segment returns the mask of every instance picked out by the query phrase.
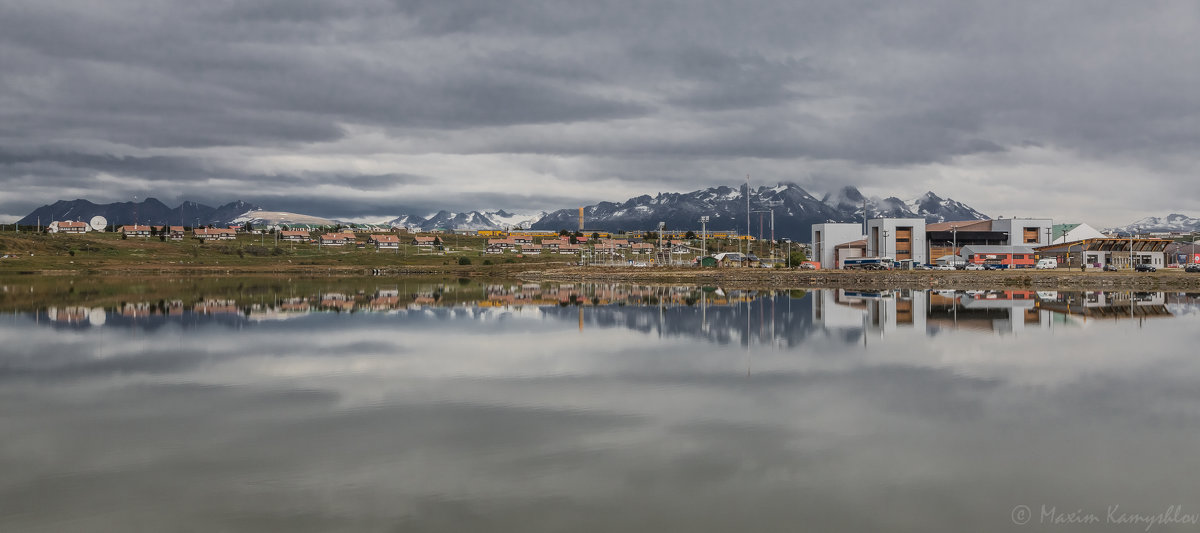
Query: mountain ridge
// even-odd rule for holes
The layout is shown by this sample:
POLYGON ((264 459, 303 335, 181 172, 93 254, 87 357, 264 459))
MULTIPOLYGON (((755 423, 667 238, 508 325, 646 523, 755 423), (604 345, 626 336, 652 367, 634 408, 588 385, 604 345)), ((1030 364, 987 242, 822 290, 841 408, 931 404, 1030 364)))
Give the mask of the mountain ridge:
POLYGON ((171 208, 156 198, 150 196, 141 202, 117 202, 106 204, 96 204, 85 199, 61 200, 38 208, 17 222, 22 225, 33 225, 39 222, 44 226, 55 220, 69 220, 88 221, 95 216, 103 216, 113 225, 139 224, 156 225, 225 225, 243 214, 260 208, 252 204, 239 200, 216 207, 212 207, 192 201, 185 201, 175 208, 171 208))
MULTIPOLYGON (((585 229, 607 231, 656 229, 661 221, 668 229, 699 230, 701 216, 710 217, 706 227, 711 230, 737 231, 767 238, 789 238, 806 242, 812 224, 830 222, 860 222, 864 215, 924 219, 928 222, 983 219, 987 216, 961 202, 942 198, 931 191, 907 202, 896 197, 866 197, 854 186, 847 186, 818 198, 794 183, 782 182, 774 186, 742 187, 718 186, 686 192, 660 192, 655 195, 643 194, 619 202, 603 201, 584 207, 585 229), (750 199, 750 214, 747 218, 747 193, 750 199)), ((154 198, 147 198, 140 203, 124 202, 97 204, 82 199, 63 201, 40 207, 21 220, 20 224, 33 225, 40 216, 44 224, 54 220, 87 220, 96 215, 105 216, 112 223, 231 225, 263 218, 254 214, 264 208, 239 200, 215 208, 187 200, 173 209, 154 198)), ((409 212, 381 224, 413 231, 507 229, 573 230, 578 228, 578 207, 547 212, 520 213, 504 210, 439 211, 425 216, 409 212)), ((322 218, 284 212, 269 212, 275 216, 322 218)))

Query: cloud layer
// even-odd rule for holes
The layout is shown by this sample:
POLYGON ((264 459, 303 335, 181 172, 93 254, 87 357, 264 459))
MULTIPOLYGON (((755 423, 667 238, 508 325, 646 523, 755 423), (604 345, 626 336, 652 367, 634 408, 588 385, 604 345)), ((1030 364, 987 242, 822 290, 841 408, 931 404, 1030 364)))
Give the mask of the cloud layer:
POLYGON ((1144 5, 1084 2, 969 5, 958 2, 788 2, 765 0, 732 3, 638 2, 276 1, 252 3, 119 0, 105 3, 15 1, 0 6, 0 215, 18 215, 56 199, 127 200, 133 196, 220 203, 238 198, 275 208, 336 217, 387 217, 402 207, 544 209, 736 182, 749 173, 756 182, 795 181, 819 193, 852 183, 871 193, 915 196, 931 188, 989 213, 1037 215, 1115 225, 1145 214, 1198 211, 1195 150, 1200 143, 1199 7, 1189 1, 1144 5))

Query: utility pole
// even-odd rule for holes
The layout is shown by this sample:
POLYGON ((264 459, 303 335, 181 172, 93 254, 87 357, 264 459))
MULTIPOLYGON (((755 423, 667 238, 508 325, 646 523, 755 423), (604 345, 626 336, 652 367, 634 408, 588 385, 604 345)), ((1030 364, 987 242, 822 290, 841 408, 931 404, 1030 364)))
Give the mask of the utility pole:
POLYGON ((747 173, 746 180, 746 231, 746 255, 748 255, 750 250, 748 238, 751 236, 750 219, 750 177, 747 173))
POLYGON ((952 233, 953 237, 952 246, 952 260, 955 264, 953 266, 957 269, 959 261, 958 259, 957 242, 957 225, 952 225, 952 233))
POLYGON ((703 257, 707 255, 706 240, 706 224, 710 218, 707 216, 701 216, 700 221, 702 225, 702 245, 701 256, 703 257))
MULTIPOLYGON (((658 224, 658 248, 657 252, 658 259, 662 259, 663 232, 665 228, 665 222, 660 221, 658 224)), ((668 256, 669 259, 669 253, 668 256)))

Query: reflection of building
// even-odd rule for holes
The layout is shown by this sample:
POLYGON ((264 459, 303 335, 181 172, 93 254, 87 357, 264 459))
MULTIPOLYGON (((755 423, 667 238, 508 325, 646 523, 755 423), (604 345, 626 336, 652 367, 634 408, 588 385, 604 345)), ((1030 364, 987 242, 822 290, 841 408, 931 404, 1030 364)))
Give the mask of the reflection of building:
POLYGON ((862 328, 866 331, 877 332, 889 332, 901 327, 924 330, 926 319, 927 294, 923 291, 904 290, 864 291, 838 289, 813 291, 812 300, 814 321, 829 329, 851 329, 862 328))
POLYGON ((1167 296, 1161 292, 1077 292, 1009 290, 938 290, 934 291, 906 290, 861 291, 840 289, 816 290, 812 293, 813 321, 826 329, 883 334, 909 329, 934 334, 942 330, 964 329, 1003 334, 1035 329, 1049 329, 1057 317, 1076 316, 1084 319, 1111 318, 1140 318, 1173 316, 1167 306, 1167 296))
POLYGON ((1065 315, 1082 317, 1086 319, 1113 319, 1166 317, 1173 316, 1166 306, 1166 295, 1162 292, 1114 292, 1091 291, 1080 293, 1060 293, 1056 299, 1041 302, 1041 308, 1065 315))

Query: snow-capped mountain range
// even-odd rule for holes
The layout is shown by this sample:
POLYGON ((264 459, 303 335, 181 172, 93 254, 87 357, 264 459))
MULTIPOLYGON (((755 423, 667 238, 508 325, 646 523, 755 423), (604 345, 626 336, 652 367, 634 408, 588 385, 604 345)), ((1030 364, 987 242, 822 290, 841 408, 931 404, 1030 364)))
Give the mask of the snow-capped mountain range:
MULTIPOLYGON (((985 215, 957 201, 942 198, 931 192, 910 201, 904 201, 894 197, 882 198, 868 198, 855 188, 848 186, 819 199, 794 183, 782 183, 773 187, 764 186, 750 190, 750 234, 771 237, 770 222, 773 210, 776 238, 786 237, 801 241, 808 241, 811 224, 829 222, 858 222, 862 220, 864 207, 870 217, 883 216, 924 219, 928 222, 987 219, 985 215)), ((656 196, 642 195, 621 203, 603 202, 585 208, 585 228, 598 230, 653 229, 662 221, 668 229, 698 230, 700 216, 709 216, 707 228, 711 230, 736 230, 743 233, 747 231, 746 187, 736 188, 721 186, 685 193, 661 193, 656 196)), ((578 211, 573 208, 550 213, 534 224, 533 229, 575 229, 578 225, 578 211)))
POLYGON ((493 229, 528 228, 546 215, 545 211, 534 213, 514 213, 503 210, 491 211, 471 211, 457 213, 443 210, 426 217, 412 214, 406 214, 382 224, 391 226, 405 228, 411 231, 430 231, 435 229, 454 230, 472 230, 493 229))
POLYGON ((249 212, 259 209, 256 205, 241 201, 231 202, 215 208, 192 201, 184 202, 174 209, 155 198, 147 198, 141 202, 119 202, 107 204, 96 204, 87 200, 79 199, 68 201, 60 201, 36 209, 17 223, 24 225, 33 225, 40 221, 43 226, 52 221, 87 221, 96 215, 103 216, 113 225, 138 224, 163 225, 225 225, 249 212))
POLYGON ((1104 229, 1104 233, 1115 233, 1124 235, 1133 234, 1141 234, 1153 232, 1175 232, 1188 233, 1200 230, 1200 218, 1192 217, 1180 214, 1170 214, 1165 217, 1146 217, 1125 226, 1104 229))
MULTIPOLYGON (((892 197, 868 198, 855 188, 848 186, 819 199, 793 183, 781 183, 772 187, 763 186, 749 190, 750 234, 770 238, 772 211, 775 237, 807 242, 811 224, 829 222, 857 222, 863 220, 864 207, 869 216, 922 218, 929 222, 984 219, 985 215, 960 202, 942 198, 932 192, 908 201, 892 197)), ((720 186, 684 193, 660 193, 655 196, 643 195, 620 202, 602 202, 584 208, 584 229, 609 231, 655 229, 661 221, 668 229, 700 230, 700 216, 708 216, 707 229, 747 232, 747 187, 720 186)), ((294 213, 269 211, 241 201, 214 208, 191 202, 172 209, 153 198, 138 204, 128 202, 98 205, 85 200, 63 201, 39 208, 22 220, 21 224, 33 225, 38 218, 44 223, 53 220, 86 220, 98 213, 115 223, 170 224, 203 224, 226 225, 250 222, 270 225, 287 224, 336 224, 340 221, 294 213)), ((519 213, 502 210, 442 211, 427 215, 408 213, 382 223, 387 226, 405 228, 411 231, 504 229, 517 228, 556 230, 578 228, 578 207, 556 211, 519 213)))

